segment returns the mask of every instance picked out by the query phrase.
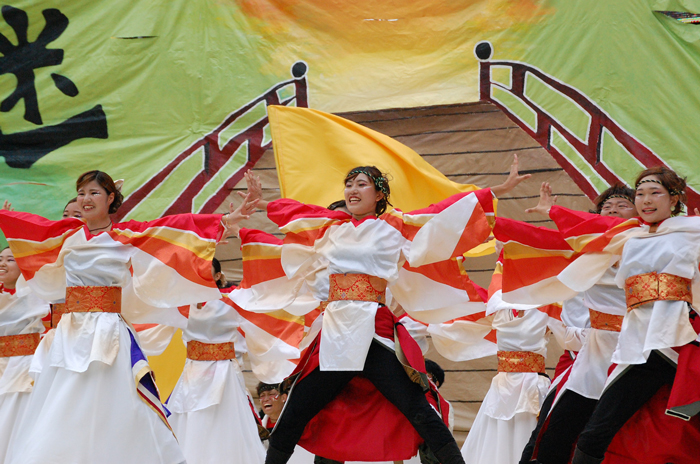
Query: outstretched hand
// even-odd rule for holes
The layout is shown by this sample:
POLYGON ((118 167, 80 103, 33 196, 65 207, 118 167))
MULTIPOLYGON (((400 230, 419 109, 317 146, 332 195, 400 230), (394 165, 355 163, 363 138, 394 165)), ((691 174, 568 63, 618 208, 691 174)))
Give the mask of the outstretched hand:
POLYGON ((222 223, 225 229, 222 237, 224 238, 237 233, 239 229, 238 223, 245 219, 249 219, 251 214, 254 213, 259 200, 258 199, 252 200, 250 198, 250 194, 246 194, 243 199, 242 203, 235 209, 232 202, 229 206, 229 210, 230 212, 222 217, 222 223))
POLYGON ((519 175, 518 166, 518 159, 517 154, 514 154, 514 159, 511 165, 509 175, 505 182, 497 186, 491 188, 491 190, 496 197, 498 197, 511 191, 520 183, 525 180, 531 177, 531 174, 519 175))
MULTIPOLYGON (((268 202, 262 199, 262 184, 259 177, 252 173, 253 172, 249 170, 244 173, 244 177, 246 181, 247 189, 247 195, 249 195, 249 201, 258 200, 257 206, 262 209, 266 210, 268 202)), ((245 199, 246 193, 238 192, 238 195, 245 199)))
POLYGON ((524 211, 527 213, 537 213, 541 214, 545 216, 549 216, 549 211, 554 204, 555 204, 557 200, 557 196, 552 196, 552 190, 550 184, 547 182, 542 182, 540 190, 540 198, 538 203, 535 207, 529 208, 524 211))
POLYGON ((13 211, 15 210, 12 208, 12 204, 7 200, 5 200, 3 204, 2 210, 13 211))

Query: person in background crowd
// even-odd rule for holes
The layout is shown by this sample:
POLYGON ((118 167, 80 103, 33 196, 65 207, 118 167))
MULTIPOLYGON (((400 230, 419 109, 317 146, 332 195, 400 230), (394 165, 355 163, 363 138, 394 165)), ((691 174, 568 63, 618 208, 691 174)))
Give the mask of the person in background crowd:
POLYGON ((282 393, 279 384, 269 384, 260 382, 257 387, 257 392, 261 406, 262 423, 265 428, 272 432, 286 402, 287 398, 287 393, 282 393))

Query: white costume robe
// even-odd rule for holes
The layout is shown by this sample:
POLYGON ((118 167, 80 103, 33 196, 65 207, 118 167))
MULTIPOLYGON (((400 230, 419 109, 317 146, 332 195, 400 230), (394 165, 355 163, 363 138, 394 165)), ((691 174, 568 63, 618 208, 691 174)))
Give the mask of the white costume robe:
MULTIPOLYGON (((597 329, 592 327, 587 329, 587 334, 580 350, 571 368, 571 372, 561 392, 569 390, 590 399, 599 399, 607 380, 612 356, 618 342, 619 332, 608 330, 597 329)), ((582 294, 585 306, 598 312, 609 315, 622 317, 627 313, 624 291, 617 286, 615 280, 617 269, 610 267, 596 285, 582 294)))
MULTIPOLYGON (((172 414, 169 419, 189 464, 204 464, 229 462, 259 464, 264 463, 265 451, 258 434, 257 424, 250 405, 240 364, 236 359, 213 361, 206 361, 187 359, 183 372, 166 404, 172 414)), ((193 304, 190 310, 187 328, 183 332, 183 341, 193 340, 208 344, 238 342, 241 320, 235 308, 222 299, 208 302, 200 308, 193 304)))
POLYGON ((162 406, 154 389, 142 388, 150 379, 150 370, 133 331, 126 321, 183 326, 184 319, 175 308, 180 305, 217 298, 219 294, 211 278, 210 269, 216 238, 221 233, 220 216, 186 215, 169 217, 146 223, 132 222, 114 225, 114 230, 92 236, 82 222, 72 219, 54 222, 29 214, 2 211, 0 215, 0 224, 15 255, 25 257, 17 261, 30 286, 40 296, 53 302, 65 297, 66 287, 83 286, 109 286, 122 288, 121 314, 108 312, 75 312, 64 314, 58 325, 23 419, 16 428, 6 462, 10 464, 65 464, 182 463, 185 457, 162 415, 162 406), (45 251, 49 245, 53 251, 48 260, 45 251))
MULTIPOLYGON (((33 355, 0 357, 0 462, 4 462, 7 449, 17 423, 23 416, 30 398, 34 382, 29 374, 29 369, 33 355)), ((41 333, 45 330, 41 319, 49 312, 49 304, 32 294, 29 288, 25 287, 12 292, 0 288, 0 337, 14 335, 37 333, 41 333)))
MULTIPOLYGON (((467 464, 513 464, 517 462, 537 423, 537 416, 550 384, 549 378, 534 372, 499 372, 492 380, 490 388, 485 397, 462 449, 462 454, 467 464)), ((520 317, 515 316, 512 309, 500 309, 494 314, 493 325, 497 332, 498 351, 526 351, 535 353, 546 357, 546 343, 545 334, 549 319, 547 314, 536 309, 524 310, 524 315, 520 317)))
MULTIPOLYGON (((412 317, 427 322, 440 322, 484 310, 484 305, 471 288, 467 290, 461 281, 456 285, 446 281, 444 275, 436 276, 429 269, 422 272, 417 267, 443 263, 453 266, 455 280, 461 278, 456 258, 486 239, 490 231, 489 219, 493 218, 491 192, 487 189, 455 196, 429 208, 411 213, 402 213, 395 210, 378 218, 371 216, 357 222, 346 214, 288 200, 279 200, 268 205, 268 215, 288 236, 281 248, 281 264, 285 275, 256 286, 238 289, 230 297, 245 310, 263 312, 284 308, 292 313, 296 302, 299 314, 304 314, 318 307, 320 302, 328 300, 331 274, 365 274, 386 280, 393 296, 412 317), (305 306, 298 301, 311 296, 305 306)), ((374 324, 378 303, 366 301, 346 300, 330 302, 326 307, 322 321, 320 357, 320 370, 357 371, 362 370, 372 339, 385 340, 375 336, 374 324)))

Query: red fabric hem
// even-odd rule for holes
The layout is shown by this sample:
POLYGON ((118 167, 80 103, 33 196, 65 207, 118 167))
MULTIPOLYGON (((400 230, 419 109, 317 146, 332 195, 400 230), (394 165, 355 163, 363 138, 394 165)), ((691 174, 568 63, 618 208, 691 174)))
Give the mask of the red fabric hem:
MULTIPOLYGON (((358 375, 318 414, 307 425, 298 445, 316 455, 339 461, 384 461, 407 460, 416 455, 419 446, 423 441, 410 423, 400 411, 381 394, 367 378, 358 375)), ((399 344, 411 367, 425 375, 425 364, 419 347, 394 315, 384 306, 378 309, 375 321, 375 332, 385 338, 394 339, 394 327, 397 331, 399 344)), ((319 365, 319 337, 306 354, 292 375, 299 375, 299 383, 319 365)), ((443 420, 447 422, 449 405, 439 394, 435 386, 431 384, 431 389, 425 395, 433 407, 443 412, 443 420)))

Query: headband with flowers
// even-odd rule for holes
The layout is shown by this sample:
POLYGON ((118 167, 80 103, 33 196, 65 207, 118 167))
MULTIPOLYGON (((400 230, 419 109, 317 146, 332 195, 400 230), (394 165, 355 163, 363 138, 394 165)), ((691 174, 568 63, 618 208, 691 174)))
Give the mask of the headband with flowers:
POLYGON ((371 174, 368 170, 361 168, 357 168, 352 170, 348 173, 347 178, 353 177, 359 174, 365 174, 368 178, 372 180, 376 188, 384 194, 387 203, 391 204, 388 200, 389 195, 388 184, 388 180, 383 176, 375 176, 371 174))

